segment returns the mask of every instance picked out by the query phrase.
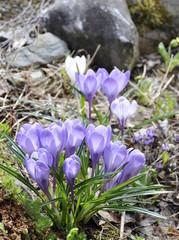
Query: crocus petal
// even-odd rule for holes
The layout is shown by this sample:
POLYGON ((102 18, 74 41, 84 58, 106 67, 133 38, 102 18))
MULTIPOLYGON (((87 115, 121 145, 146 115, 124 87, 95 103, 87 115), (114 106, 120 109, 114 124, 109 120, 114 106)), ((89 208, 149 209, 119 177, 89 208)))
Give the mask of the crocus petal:
POLYGON ((57 153, 57 150, 55 145, 55 141, 54 137, 52 133, 49 129, 45 129, 41 132, 40 139, 42 147, 46 149, 49 152, 55 157, 57 153))
POLYGON ((124 163, 127 155, 127 151, 126 146, 122 145, 120 142, 116 142, 112 143, 112 141, 105 149, 103 154, 104 168, 104 173, 111 172, 112 172, 116 170, 121 167, 124 163))
POLYGON ((111 103, 118 95, 118 86, 117 81, 112 78, 106 78, 108 79, 104 80, 102 86, 101 86, 104 92, 108 98, 109 103, 111 103))
POLYGON ((89 151, 94 153, 95 154, 102 154, 102 153, 104 150, 104 137, 100 134, 97 132, 93 132, 90 137, 89 143, 88 145, 89 151))
POLYGON ((138 174, 143 167, 145 163, 145 158, 144 154, 143 154, 138 150, 133 150, 129 155, 128 160, 128 164, 124 167, 118 180, 117 183, 120 184, 127 181, 128 180, 134 176, 138 174))
POLYGON ((35 177, 35 169, 36 161, 28 157, 30 156, 28 155, 25 156, 25 162, 24 160, 25 167, 27 171, 31 176, 34 180, 35 177))
POLYGON ((102 83, 101 84, 105 81, 104 80, 108 78, 109 74, 105 68, 99 68, 97 72, 96 73, 96 78, 100 80, 98 81, 102 83))
POLYGON ((44 148, 40 148, 38 151, 38 157, 39 161, 44 163, 48 166, 52 167, 53 162, 53 158, 51 154, 45 149, 44 148))
POLYGON ((137 106, 138 106, 136 101, 134 100, 133 100, 130 106, 130 111, 129 109, 130 116, 134 114, 137 110, 137 106))
POLYGON ((65 61, 65 69, 67 74, 73 83, 75 82, 75 73, 79 71, 79 72, 83 74, 85 72, 86 66, 86 60, 85 56, 79 57, 80 56, 75 56, 77 57, 73 58, 70 56, 68 56, 65 61))
POLYGON ((35 166, 35 177, 34 179, 42 190, 45 192, 49 191, 48 190, 48 181, 50 173, 50 170, 47 165, 42 162, 40 162, 38 161, 35 166))
POLYGON ((84 75, 77 72, 75 73, 76 81, 76 82, 78 86, 82 93, 84 93, 84 85, 85 79, 86 79, 84 75))
POLYGON ((66 152, 66 157, 68 157, 75 153, 75 152, 77 149, 81 144, 85 136, 85 131, 84 126, 81 120, 77 119, 76 119, 73 121, 72 121, 68 119, 64 123, 64 127, 66 128, 67 132, 67 139, 65 148, 66 152))
POLYGON ((65 159, 63 166, 63 170, 69 184, 72 185, 74 184, 74 181, 78 174, 80 170, 80 167, 81 161, 79 157, 75 155, 70 156, 69 158, 65 159))
POLYGON ((95 94, 98 89, 97 88, 97 83, 96 78, 92 76, 88 76, 85 81, 84 84, 84 94, 86 98, 88 101, 92 101, 93 98, 95 94))

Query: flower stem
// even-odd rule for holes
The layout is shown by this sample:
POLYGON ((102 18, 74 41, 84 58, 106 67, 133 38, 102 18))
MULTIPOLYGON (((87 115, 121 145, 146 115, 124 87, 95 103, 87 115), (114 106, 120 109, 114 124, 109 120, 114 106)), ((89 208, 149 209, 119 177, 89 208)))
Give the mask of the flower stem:
POLYGON ((92 103, 93 102, 89 101, 89 118, 91 121, 91 111, 92 103))
POLYGON ((71 190, 72 202, 72 211, 74 214, 74 195, 73 184, 70 185, 71 190))
POLYGON ((102 187, 98 195, 98 199, 100 197, 103 192, 105 187, 107 183, 108 182, 105 182, 102 187))
POLYGON ((109 122, 111 119, 112 115, 111 106, 111 102, 110 104, 110 108, 109 106, 110 110, 109 108, 110 112, 109 117, 109 122))

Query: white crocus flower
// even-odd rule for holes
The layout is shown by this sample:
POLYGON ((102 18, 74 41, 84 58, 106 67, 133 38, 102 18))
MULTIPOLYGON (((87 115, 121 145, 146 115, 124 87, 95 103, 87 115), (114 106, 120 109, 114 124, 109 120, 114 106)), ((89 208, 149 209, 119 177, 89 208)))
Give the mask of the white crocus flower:
POLYGON ((86 59, 84 55, 81 57, 77 56, 73 58, 74 57, 69 56, 66 58, 65 63, 65 69, 67 74, 73 83, 77 82, 76 81, 75 74, 77 72, 81 72, 79 73, 84 74, 86 69, 86 59))

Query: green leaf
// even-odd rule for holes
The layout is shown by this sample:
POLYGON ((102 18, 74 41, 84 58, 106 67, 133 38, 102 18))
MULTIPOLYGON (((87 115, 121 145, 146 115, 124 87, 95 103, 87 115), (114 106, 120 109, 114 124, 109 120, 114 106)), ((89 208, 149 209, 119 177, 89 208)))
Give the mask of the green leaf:
POLYGON ((179 51, 174 57, 173 59, 170 67, 170 71, 168 72, 170 72, 177 66, 179 66, 179 51))
POLYGON ((158 50, 160 55, 161 55, 164 60, 166 64, 166 66, 168 66, 170 61, 170 57, 166 50, 166 49, 163 43, 161 41, 158 46, 158 50))
POLYGON ((98 112, 94 105, 93 103, 92 105, 93 109, 96 114, 98 119, 101 125, 103 122, 103 118, 102 114, 100 114, 99 110, 98 112))
POLYGON ((58 202, 62 200, 62 198, 55 198, 51 200, 46 202, 45 203, 40 206, 43 207, 53 203, 58 202))
POLYGON ((168 159, 168 154, 165 150, 163 153, 163 167, 164 167, 168 159))
POLYGON ((14 148, 14 151, 12 149, 7 143, 7 145, 10 150, 14 152, 13 153, 14 153, 18 156, 22 156, 20 157, 24 159, 25 158, 25 154, 22 149, 18 146, 18 144, 13 141, 5 132, 4 135, 6 138, 14 148))
POLYGON ((166 219, 166 217, 154 212, 150 211, 146 209, 134 206, 119 206, 116 204, 109 204, 111 205, 99 207, 98 210, 116 211, 122 212, 126 211, 131 212, 138 212, 150 215, 154 217, 159 218, 166 219))

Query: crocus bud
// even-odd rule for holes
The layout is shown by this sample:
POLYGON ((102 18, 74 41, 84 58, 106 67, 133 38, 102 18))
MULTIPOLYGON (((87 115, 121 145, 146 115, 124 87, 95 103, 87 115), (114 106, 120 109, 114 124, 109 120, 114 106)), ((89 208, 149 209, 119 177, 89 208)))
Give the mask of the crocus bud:
POLYGON ((97 164, 101 155, 104 151, 104 150, 108 145, 110 142, 112 131, 110 126, 107 127, 100 125, 99 126, 95 128, 93 124, 90 124, 86 129, 85 137, 86 143, 90 153, 92 161, 92 176, 94 176, 94 172, 97 164))
POLYGON ((40 133, 42 132, 43 128, 41 125, 41 124, 36 123, 32 125, 30 124, 24 124, 21 128, 19 133, 18 133, 16 138, 19 145, 22 149, 24 151, 29 154, 32 154, 32 152, 36 151, 41 147, 40 140, 40 133))
POLYGON ((129 153, 127 160, 128 163, 127 164, 123 169, 120 174, 117 181, 117 185, 121 184, 121 183, 125 182, 134 176, 135 176, 140 172, 143 167, 145 163, 145 155, 141 152, 138 150, 133 150, 133 151, 129 153))
POLYGON ((134 99, 130 105, 130 103, 125 97, 121 97, 112 102, 111 106, 111 110, 112 112, 117 118, 121 127, 121 131, 122 135, 123 136, 125 124, 128 118, 130 117, 136 112, 137 108, 137 103, 134 99))
POLYGON ((89 104, 89 118, 91 118, 91 109, 92 101, 96 92, 97 92, 101 85, 101 79, 102 81, 101 75, 96 76, 96 74, 93 70, 89 69, 86 74, 86 75, 81 74, 77 72, 76 75, 76 81, 79 88, 84 95, 87 100, 89 104))
MULTIPOLYGON (((102 89, 108 98, 108 100, 111 106, 112 101, 114 101, 122 90, 125 88, 128 83, 130 76, 130 72, 128 71, 124 73, 117 69, 113 69, 110 74, 105 78, 104 79, 101 86, 102 89)), ((103 76, 107 75, 103 73, 103 76)))
POLYGON ((25 158, 25 166, 27 170, 27 171, 34 180, 38 185, 44 193, 48 194, 48 181, 50 173, 49 165, 50 166, 52 166, 52 160, 53 162, 52 156, 43 149, 43 151, 41 148, 41 150, 32 154, 30 158, 29 155, 26 155, 25 158), (38 158, 39 156, 40 160, 36 159, 37 156, 38 158), (33 159, 35 158, 36 160, 33 159), (48 167, 47 165, 48 164, 48 167))
POLYGON ((75 80, 75 73, 79 71, 82 74, 84 74, 86 69, 86 59, 84 55, 81 57, 77 56, 73 58, 70 56, 67 57, 65 61, 65 69, 67 74, 73 83, 77 82, 75 80))
POLYGON ((79 157, 75 155, 70 156, 69 158, 65 159, 63 166, 63 170, 68 182, 71 186, 74 184, 75 179, 77 176, 80 170, 81 161, 79 157))
POLYGON ((68 137, 67 138, 65 149, 65 151, 66 157, 70 157, 71 155, 75 153, 75 152, 81 144, 85 136, 85 131, 84 126, 81 120, 77 119, 76 119, 73 121, 72 121, 68 119, 64 123, 64 127, 66 128, 68 137))
POLYGON ((112 143, 106 148, 103 156, 105 173, 115 171, 121 167, 125 164, 126 164, 124 168, 113 178, 106 184, 106 190, 109 190, 114 187, 128 180, 139 173, 145 163, 145 155, 138 150, 133 150, 132 152, 129 148, 128 151, 125 146, 121 145, 117 142, 118 143, 112 143))
POLYGON ((44 129, 43 130, 40 134, 40 138, 41 146, 44 148, 53 156, 54 160, 53 165, 56 170, 57 167, 57 159, 59 154, 59 157, 66 144, 67 138, 67 132, 65 127, 63 125, 62 127, 54 123, 52 123, 48 128, 44 129))
POLYGON ((43 148, 39 148, 41 149, 37 149, 39 150, 34 152, 31 154, 31 159, 35 160, 39 162, 42 162, 48 166, 52 167, 53 163, 53 158, 51 154, 45 149, 43 148))
POLYGON ((107 173, 115 171, 122 166, 125 162, 125 161, 127 154, 127 150, 126 146, 123 145, 118 141, 113 143, 112 142, 106 147, 103 154, 104 168, 104 173, 107 173))

